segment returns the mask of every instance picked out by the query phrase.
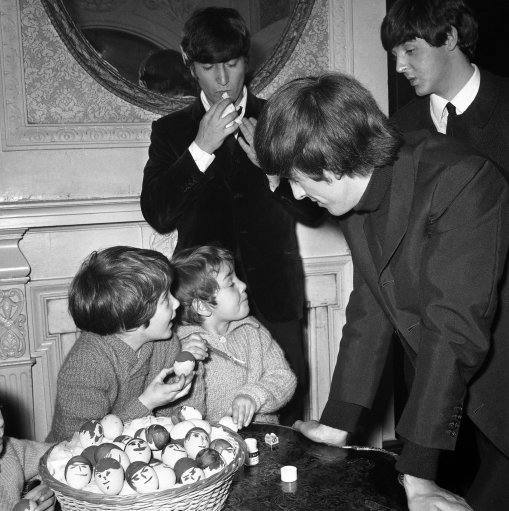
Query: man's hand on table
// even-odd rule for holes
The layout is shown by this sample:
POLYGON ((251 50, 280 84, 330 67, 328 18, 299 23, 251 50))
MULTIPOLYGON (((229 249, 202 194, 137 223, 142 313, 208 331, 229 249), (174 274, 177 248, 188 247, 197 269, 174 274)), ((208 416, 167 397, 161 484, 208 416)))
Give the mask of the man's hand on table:
POLYGON ((341 447, 345 445, 348 432, 333 428, 322 424, 315 420, 307 421, 301 421, 299 420, 294 423, 292 427, 303 434, 303 435, 316 442, 338 447, 341 447))
POLYGON ((406 493, 409 511, 474 511, 463 498, 440 487, 432 481, 405 474, 402 481, 406 493))

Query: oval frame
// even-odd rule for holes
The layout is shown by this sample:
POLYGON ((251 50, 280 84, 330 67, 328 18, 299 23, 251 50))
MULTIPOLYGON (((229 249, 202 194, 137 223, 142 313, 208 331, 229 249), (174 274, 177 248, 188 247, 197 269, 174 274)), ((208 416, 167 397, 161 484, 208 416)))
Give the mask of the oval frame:
MULTIPOLYGON (((182 108, 194 101, 195 96, 171 97, 151 91, 131 82, 125 78, 112 66, 98 54, 71 17, 65 5, 65 0, 40 0, 47 14, 57 32, 69 51, 88 74, 109 91, 134 105, 158 114, 166 114, 182 108)), ((248 87, 255 95, 268 85, 280 71, 289 58, 302 34, 311 13, 315 0, 297 0, 289 20, 277 44, 270 55, 253 76, 248 87)))

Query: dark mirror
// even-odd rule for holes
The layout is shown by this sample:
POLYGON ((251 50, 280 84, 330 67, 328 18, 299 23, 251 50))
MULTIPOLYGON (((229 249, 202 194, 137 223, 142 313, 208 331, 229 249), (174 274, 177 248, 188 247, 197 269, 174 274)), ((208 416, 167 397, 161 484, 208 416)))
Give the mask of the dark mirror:
POLYGON ((309 17, 314 0, 241 0, 234 2, 217 0, 212 2, 204 0, 41 0, 53 24, 70 51, 87 72, 109 90, 132 103, 157 113, 166 113, 182 107, 189 103, 196 94, 194 82, 182 63, 179 46, 183 24, 195 9, 212 5, 236 8, 245 19, 251 33, 252 45, 249 66, 249 86, 255 94, 266 86, 280 70, 291 54, 309 17), (158 65, 165 69, 171 69, 171 80, 179 83, 169 95, 154 91, 152 85, 139 80, 139 73, 149 58, 153 59, 157 52, 158 65))

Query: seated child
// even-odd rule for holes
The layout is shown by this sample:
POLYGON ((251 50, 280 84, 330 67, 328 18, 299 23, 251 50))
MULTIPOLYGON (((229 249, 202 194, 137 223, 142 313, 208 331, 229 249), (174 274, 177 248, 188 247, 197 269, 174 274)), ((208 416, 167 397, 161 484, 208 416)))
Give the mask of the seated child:
POLYGON ((212 245, 183 250, 173 256, 172 261, 176 274, 175 294, 181 304, 179 323, 175 332, 181 342, 200 337, 207 341, 209 349, 209 357, 204 364, 205 372, 207 419, 215 422, 225 415, 230 415, 239 428, 249 425, 252 420, 270 422, 279 422, 275 412, 289 401, 295 391, 296 378, 289 366, 281 349, 268 332, 254 317, 249 316, 249 307, 245 284, 235 275, 233 257, 229 251, 212 245))
MULTIPOLYGON (((11 511, 21 498, 24 485, 35 477, 38 472, 39 460, 51 445, 38 442, 7 437, 4 437, 4 420, 0 407, 0 511, 11 511)), ((23 498, 31 500, 37 504, 36 511, 53 510, 55 503, 54 493, 42 482, 23 496, 23 498)))
MULTIPOLYGON (((55 442, 70 438, 87 419, 99 419, 110 413, 117 415, 125 422, 151 414, 168 416, 175 412, 176 403, 189 393, 195 372, 186 377, 182 375, 174 382, 167 382, 176 356, 182 348, 193 353, 198 361, 207 356, 204 342, 194 339, 182 347, 177 338, 172 336, 172 321, 179 303, 170 292, 173 274, 172 268, 167 258, 159 252, 131 247, 115 246, 92 254, 85 260, 71 284, 69 292, 69 311, 76 325, 82 332, 67 356, 58 375, 56 403, 52 426, 46 441, 55 442)), ((203 377, 198 373, 192 395, 186 404, 205 412, 203 377)))

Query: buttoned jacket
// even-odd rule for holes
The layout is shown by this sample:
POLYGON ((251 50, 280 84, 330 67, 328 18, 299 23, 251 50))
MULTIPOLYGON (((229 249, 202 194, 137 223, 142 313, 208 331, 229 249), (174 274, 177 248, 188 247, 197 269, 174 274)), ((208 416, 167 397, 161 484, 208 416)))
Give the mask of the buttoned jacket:
POLYGON ((415 376, 406 405, 397 426, 398 434, 421 446, 442 449, 453 449, 464 408, 481 430, 505 453, 509 453, 509 402, 506 391, 509 387, 508 292, 502 281, 509 239, 508 189, 502 175, 491 162, 476 154, 455 140, 422 131, 410 134, 392 169, 386 230, 379 254, 373 254, 378 241, 375 234, 368 229, 367 215, 375 213, 352 212, 339 220, 351 251, 354 267, 354 287, 347 307, 346 318, 328 404, 344 402, 371 408, 391 344, 392 334, 396 331, 415 369, 415 376))

